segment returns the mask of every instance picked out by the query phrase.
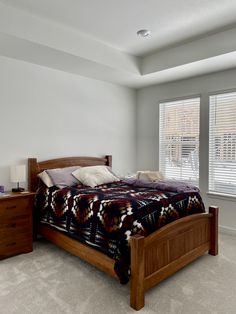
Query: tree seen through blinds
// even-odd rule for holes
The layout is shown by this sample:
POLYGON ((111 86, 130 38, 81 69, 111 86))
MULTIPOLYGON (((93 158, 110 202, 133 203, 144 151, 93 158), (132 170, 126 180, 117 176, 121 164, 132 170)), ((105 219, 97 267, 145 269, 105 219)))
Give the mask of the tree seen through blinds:
POLYGON ((196 98, 186 99, 161 103, 160 106, 160 114, 159 129, 160 133, 159 144, 159 168, 166 178, 172 178, 185 181, 192 182, 198 186, 199 174, 199 124, 200 102, 200 97, 196 98))
POLYGON ((236 195, 236 92, 229 93, 219 94, 210 96, 210 110, 209 133, 209 191, 212 192, 227 194, 236 195))

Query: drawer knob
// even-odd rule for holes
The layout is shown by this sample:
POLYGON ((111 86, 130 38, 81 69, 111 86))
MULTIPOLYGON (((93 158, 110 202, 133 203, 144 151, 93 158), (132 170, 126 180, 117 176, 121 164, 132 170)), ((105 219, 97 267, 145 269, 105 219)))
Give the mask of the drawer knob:
POLYGON ((7 210, 12 209, 13 209, 17 207, 16 205, 10 205, 12 206, 7 206, 6 209, 9 209, 7 210))

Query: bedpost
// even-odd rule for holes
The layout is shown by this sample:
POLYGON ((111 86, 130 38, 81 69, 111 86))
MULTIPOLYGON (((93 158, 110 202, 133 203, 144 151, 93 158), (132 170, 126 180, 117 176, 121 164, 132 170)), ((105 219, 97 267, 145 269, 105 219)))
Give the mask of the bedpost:
POLYGON ((144 308, 144 237, 139 235, 133 235, 135 236, 131 236, 130 242, 131 248, 131 272, 130 295, 130 306, 136 310, 140 310, 143 306, 144 308))
POLYGON ((38 168, 37 159, 35 158, 29 158, 28 161, 28 187, 29 191, 33 191, 33 192, 37 190, 38 186, 38 180, 37 176, 38 172, 38 168))
POLYGON ((210 208, 209 206, 209 213, 212 214, 211 220, 210 233, 211 231, 210 240, 210 247, 209 254, 214 255, 218 255, 218 216, 219 208, 215 206, 211 206, 210 208))
POLYGON ((106 165, 110 167, 112 167, 112 155, 106 155, 105 157, 107 161, 106 160, 106 165))

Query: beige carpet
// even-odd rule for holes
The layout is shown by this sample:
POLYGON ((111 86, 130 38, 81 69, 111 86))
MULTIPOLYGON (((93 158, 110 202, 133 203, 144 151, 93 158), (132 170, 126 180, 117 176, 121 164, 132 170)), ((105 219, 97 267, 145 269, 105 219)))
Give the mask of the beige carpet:
MULTIPOLYGON (((49 314, 64 313, 95 314, 137 313, 129 307, 129 287, 120 285, 117 281, 84 262, 49 243, 42 240, 35 244, 35 250, 31 253, 21 255, 0 261, 0 314, 7 314, 15 313, 20 314, 33 314, 40 313, 49 314)), ((197 313, 206 314, 211 313, 236 314, 236 237, 225 235, 220 235, 220 255, 216 257, 205 255, 190 265, 148 292, 146 296, 146 307, 139 311, 140 314, 149 313, 167 314, 171 313, 188 314, 197 313)))

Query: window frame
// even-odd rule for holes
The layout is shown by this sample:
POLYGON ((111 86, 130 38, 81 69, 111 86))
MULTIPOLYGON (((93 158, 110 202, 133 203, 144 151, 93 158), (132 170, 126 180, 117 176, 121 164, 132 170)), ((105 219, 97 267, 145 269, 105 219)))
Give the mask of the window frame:
MULTIPOLYGON (((162 153, 161 144, 162 132, 161 130, 162 126, 161 119, 161 105, 179 101, 190 101, 193 99, 197 99, 199 100, 198 107, 198 118, 199 116, 198 125, 198 143, 197 141, 198 147, 198 167, 197 171, 198 171, 197 175, 198 175, 196 180, 191 180, 176 178, 175 179, 179 181, 184 181, 199 186, 200 182, 200 147, 201 127, 201 99, 202 95, 200 94, 193 94, 195 95, 190 95, 161 100, 158 103, 158 113, 159 133, 158 139, 159 159, 159 169, 161 172, 162 153)), ((196 142, 195 139, 194 142, 196 142)))
POLYGON ((229 89, 225 90, 219 90, 214 92, 208 93, 208 109, 209 113, 208 122, 209 135, 208 140, 208 187, 207 196, 222 199, 235 201, 236 197, 236 194, 228 193, 224 191, 217 191, 211 188, 210 187, 210 181, 215 179, 211 177, 211 164, 210 166, 211 160, 211 149, 215 149, 210 146, 212 139, 211 137, 215 135, 211 133, 211 106, 211 97, 217 96, 219 95, 230 94, 235 93, 235 100, 236 98, 236 89, 229 89))

